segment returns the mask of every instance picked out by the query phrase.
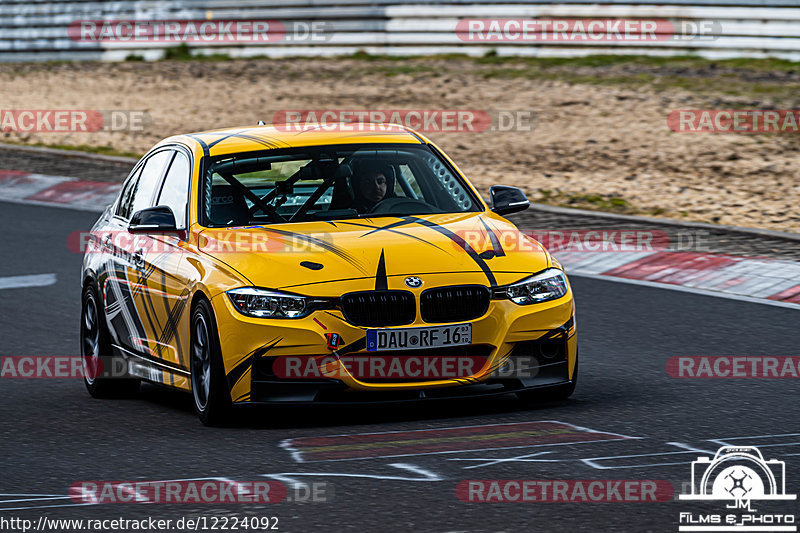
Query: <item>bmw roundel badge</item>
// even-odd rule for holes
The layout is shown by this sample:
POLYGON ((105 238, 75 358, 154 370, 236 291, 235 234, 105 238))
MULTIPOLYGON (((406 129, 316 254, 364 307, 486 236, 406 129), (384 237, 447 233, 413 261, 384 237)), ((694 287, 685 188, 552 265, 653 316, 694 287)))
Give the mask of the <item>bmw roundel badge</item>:
POLYGON ((410 276, 405 279, 405 283, 408 287, 413 288, 417 288, 421 286, 422 286, 423 282, 419 277, 414 276, 410 276))

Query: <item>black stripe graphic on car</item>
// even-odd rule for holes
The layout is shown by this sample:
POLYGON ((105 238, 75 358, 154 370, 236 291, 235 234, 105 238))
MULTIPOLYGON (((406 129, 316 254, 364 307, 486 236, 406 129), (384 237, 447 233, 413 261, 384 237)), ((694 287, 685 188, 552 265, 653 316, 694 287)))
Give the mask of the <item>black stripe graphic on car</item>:
POLYGON ((357 261, 355 257, 346 250, 324 240, 304 234, 270 227, 256 226, 256 228, 281 235, 297 239, 304 240, 309 243, 317 245, 325 250, 333 253, 346 261, 366 275, 368 275, 368 271, 357 261))
MULTIPOLYGON (((137 292, 143 291, 142 298, 145 303, 144 310, 152 332, 159 335, 156 351, 159 357, 163 357, 162 352, 162 346, 171 340, 177 329, 178 321, 184 309, 188 295, 188 288, 184 290, 175 306, 170 310, 167 296, 163 296, 162 300, 168 316, 163 328, 160 324, 150 292, 143 289, 150 277, 155 271, 157 264, 165 257, 167 252, 163 252, 156 257, 150 264, 147 271, 140 276, 135 288, 137 292)), ((160 291, 167 295, 167 289, 165 279, 165 274, 162 270, 160 291)), ((181 354, 179 341, 176 336, 177 344, 177 354, 181 354)))
POLYGON ((210 156, 210 150, 208 145, 203 139, 198 136, 190 134, 186 135, 194 140, 199 143, 203 150, 205 158, 210 156))
POLYGON ((269 342, 254 350, 244 358, 241 362, 237 363, 233 369, 227 374, 227 378, 229 387, 232 391, 233 388, 252 366, 254 358, 263 356, 265 354, 279 343, 284 338, 281 337, 269 342))
POLYGON ((376 272, 375 279, 375 290, 388 290, 388 281, 386 271, 384 250, 382 249, 376 272))
POLYGON ((466 252, 471 259, 480 267, 492 287, 497 286, 496 279, 493 273, 487 264, 471 246, 461 237, 449 230, 427 220, 411 216, 403 217, 435 230, 449 238, 466 252))
POLYGON ((489 226, 483 218, 480 218, 480 220, 483 225, 488 233, 492 246, 492 250, 495 257, 501 257, 506 255, 495 232, 494 229, 489 226))
POLYGON ((394 229, 396 226, 414 222, 402 221, 402 224, 396 222, 385 226, 375 226, 345 221, 341 221, 341 223, 364 228, 368 228, 372 230, 360 236, 359 239, 381 230, 390 232, 394 234, 405 236, 434 247, 450 255, 450 252, 442 248, 435 244, 414 235, 394 229))
POLYGON ((337 357, 340 356, 345 355, 348 353, 355 352, 366 348, 366 335, 359 339, 333 352, 337 357))
POLYGON ((158 331, 153 322, 148 306, 155 312, 147 291, 143 288, 146 284, 149 278, 156 270, 156 262, 161 256, 161 255, 151 262, 146 270, 142 271, 137 270, 137 277, 133 288, 131 290, 129 280, 129 288, 131 296, 131 304, 133 312, 138 320, 139 324, 142 328, 142 335, 146 340, 147 334, 143 322, 136 305, 135 297, 141 297, 144 304, 143 306, 147 321, 152 332, 158 331))
MULTIPOLYGON (((178 325, 185 309, 189 298, 189 289, 184 289, 180 295, 179 299, 169 312, 165 326, 159 339, 159 345, 164 344, 168 344, 170 340, 174 337, 176 342, 176 348, 179 358, 181 353, 180 336, 176 334, 178 325)), ((167 297, 163 297, 168 309, 167 297)))
POLYGON ((169 301, 166 272, 162 269, 161 282, 161 290, 164 295, 162 298, 162 302, 167 315, 167 321, 159 336, 159 346, 163 344, 168 344, 174 335, 175 340, 177 360, 180 364, 181 345, 179 337, 176 333, 177 329, 177 323, 182 313, 185 303, 183 300, 184 297, 188 298, 188 289, 184 289, 178 297, 179 299, 171 310, 169 306, 169 301), (175 317, 176 310, 180 305, 180 309, 175 317))

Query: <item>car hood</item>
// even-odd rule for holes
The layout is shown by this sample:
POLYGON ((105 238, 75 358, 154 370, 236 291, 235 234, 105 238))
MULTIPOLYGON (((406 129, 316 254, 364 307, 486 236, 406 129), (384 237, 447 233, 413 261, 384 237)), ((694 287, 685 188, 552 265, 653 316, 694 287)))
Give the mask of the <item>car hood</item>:
POLYGON ((505 283, 550 267, 550 257, 537 241, 526 236, 507 220, 490 212, 476 213, 423 215, 311 222, 203 230, 199 235, 198 244, 200 250, 210 254, 234 269, 256 286, 308 293, 305 286, 345 280, 362 280, 363 289, 378 288, 396 288, 388 280, 398 277, 451 273, 475 273, 469 279, 491 286, 505 283))

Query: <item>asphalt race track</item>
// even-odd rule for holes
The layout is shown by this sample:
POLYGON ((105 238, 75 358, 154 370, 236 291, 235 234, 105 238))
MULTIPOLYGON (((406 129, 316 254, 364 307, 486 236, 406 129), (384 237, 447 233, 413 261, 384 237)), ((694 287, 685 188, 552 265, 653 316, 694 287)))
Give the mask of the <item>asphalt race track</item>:
MULTIPOLYGON (((658 503, 464 503, 456 497, 456 487, 461 480, 524 479, 636 479, 669 480, 678 494, 690 479, 690 463, 700 455, 714 453, 721 442, 758 445, 766 455, 786 462, 786 492, 800 493, 800 413, 796 380, 756 379, 698 380, 670 378, 665 369, 669 357, 681 355, 798 355, 798 314, 794 310, 647 287, 572 277, 578 310, 581 366, 579 387, 570 401, 525 408, 514 398, 403 406, 241 410, 231 428, 205 428, 197 420, 188 397, 147 385, 136 399, 92 400, 79 379, 1 379, 0 518, 96 518, 277 517, 279 531, 658 531, 678 531, 679 512, 703 510, 707 503, 672 500, 658 503), (355 457, 342 462, 315 458, 298 462, 286 440, 347 434, 427 430, 551 420, 615 435, 608 439, 564 445, 481 450, 453 449, 451 453, 419 455, 413 444, 398 448, 400 457, 355 457), (283 480, 290 488, 286 502, 262 505, 222 504, 120 504, 78 505, 67 497, 69 485, 84 480, 174 480, 214 477, 238 480, 283 480), (326 483, 327 502, 295 501, 304 497, 292 482, 326 483)), ((78 350, 80 256, 66 247, 68 233, 89 229, 97 215, 65 209, 0 203, 0 221, 4 240, 0 277, 55 273, 57 282, 47 286, 0 289, 0 355, 76 355, 78 350)), ((798 501, 761 503, 756 507, 797 513, 798 501)), ((478 431, 499 432, 503 426, 478 431)))

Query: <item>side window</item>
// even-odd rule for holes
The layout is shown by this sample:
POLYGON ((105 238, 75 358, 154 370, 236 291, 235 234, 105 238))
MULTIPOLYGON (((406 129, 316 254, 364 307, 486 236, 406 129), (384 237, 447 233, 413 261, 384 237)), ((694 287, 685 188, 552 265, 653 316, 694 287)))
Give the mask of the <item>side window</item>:
POLYGON ((133 199, 129 210, 127 214, 124 218, 129 218, 133 213, 151 206, 151 202, 156 186, 159 184, 165 165, 173 153, 171 150, 163 150, 153 155, 145 162, 139 178, 136 183, 131 194, 133 199))
POLYGON ((165 205, 170 207, 174 214, 178 229, 184 229, 186 226, 186 218, 188 198, 188 190, 191 172, 190 163, 188 158, 182 151, 176 151, 173 159, 165 178, 163 186, 156 205, 165 205))
POLYGON ((140 166, 136 171, 126 182, 120 194, 120 199, 116 207, 115 215, 119 216, 125 219, 128 219, 130 215, 130 209, 132 204, 133 196, 139 177, 141 174, 142 167, 140 166))

